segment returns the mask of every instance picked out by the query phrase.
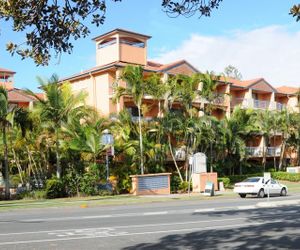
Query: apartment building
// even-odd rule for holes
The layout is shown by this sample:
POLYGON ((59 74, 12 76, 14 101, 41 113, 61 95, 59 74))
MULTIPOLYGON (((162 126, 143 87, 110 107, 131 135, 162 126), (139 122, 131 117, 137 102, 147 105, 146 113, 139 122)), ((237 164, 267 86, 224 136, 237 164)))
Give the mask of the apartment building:
MULTIPOLYGON (((84 91, 88 93, 87 104, 98 110, 101 115, 108 116, 113 113, 117 113, 126 107, 131 113, 134 119, 137 115, 137 110, 130 96, 122 98, 117 104, 112 101, 113 93, 113 88, 118 84, 125 87, 126 83, 118 80, 124 67, 129 64, 140 65, 144 68, 145 76, 154 72, 160 74, 163 81, 166 81, 169 75, 183 74, 190 75, 199 72, 193 65, 184 60, 174 62, 167 64, 163 64, 147 60, 147 42, 151 37, 147 35, 137 33, 121 29, 116 29, 94 38, 96 53, 96 66, 92 68, 71 76, 65 78, 60 81, 69 81, 74 92, 84 91)), ((294 112, 298 111, 296 94, 298 87, 285 87, 275 88, 264 79, 260 78, 243 81, 235 79, 222 77, 220 80, 216 90, 216 98, 213 103, 214 107, 212 114, 219 119, 230 116, 235 107, 266 110, 279 111, 285 109, 294 112)), ((262 136, 258 134, 247 142, 247 149, 250 156, 254 159, 262 157, 262 148, 264 144, 262 136)), ((276 138, 271 138, 270 144, 268 148, 268 157, 280 156, 281 135, 272 135, 276 138)), ((145 104, 149 103, 150 108, 144 116, 145 119, 158 116, 158 103, 150 96, 145 96, 144 101, 145 104)), ((195 103, 200 102, 207 103, 206 100, 200 99, 195 101, 195 103)))
POLYGON ((16 72, 13 71, 8 69, 0 68, 0 86, 2 86, 6 88, 8 93, 8 97, 9 105, 11 108, 15 107, 19 107, 28 108, 32 106, 35 99, 31 96, 27 94, 22 90, 14 87, 14 76, 16 72))

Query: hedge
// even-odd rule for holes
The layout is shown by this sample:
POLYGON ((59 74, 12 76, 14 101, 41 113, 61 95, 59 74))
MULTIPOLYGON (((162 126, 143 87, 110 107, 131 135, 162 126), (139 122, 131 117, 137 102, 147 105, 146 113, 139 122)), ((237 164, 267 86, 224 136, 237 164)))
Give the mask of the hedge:
POLYGON ((271 173, 272 177, 273 178, 278 180, 282 180, 294 182, 300 182, 300 173, 296 173, 280 172, 273 172, 271 173))
MULTIPOLYGON (((258 174, 240 175, 236 175, 218 178, 218 182, 222 182, 221 181, 224 183, 224 187, 226 188, 231 186, 238 182, 240 182, 250 177, 260 176, 264 176, 263 175, 262 173, 256 173, 258 174)), ((271 172, 272 179, 273 178, 279 180, 289 181, 294 182, 300 182, 300 173, 296 173, 280 172, 271 172)))

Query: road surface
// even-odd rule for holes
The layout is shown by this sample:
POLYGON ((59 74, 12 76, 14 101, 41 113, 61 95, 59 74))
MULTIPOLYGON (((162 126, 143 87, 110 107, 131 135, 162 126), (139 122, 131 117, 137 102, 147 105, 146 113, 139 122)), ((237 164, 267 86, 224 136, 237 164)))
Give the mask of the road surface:
POLYGON ((18 210, 10 212, 0 212, 0 249, 120 249, 127 250, 144 249, 249 249, 300 249, 300 194, 292 194, 291 196, 271 198, 269 202, 265 199, 250 198, 242 199, 235 197, 231 199, 218 199, 194 201, 159 202, 135 205, 119 206, 109 206, 85 208, 73 207, 18 210))

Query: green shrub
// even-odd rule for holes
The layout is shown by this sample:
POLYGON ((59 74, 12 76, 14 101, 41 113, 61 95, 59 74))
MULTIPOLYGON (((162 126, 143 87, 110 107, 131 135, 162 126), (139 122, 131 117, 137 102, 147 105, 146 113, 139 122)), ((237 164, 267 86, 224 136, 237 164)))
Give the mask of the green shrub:
POLYGON ((57 198, 65 197, 65 190, 63 182, 55 177, 52 178, 46 181, 46 188, 45 193, 46 191, 46 197, 50 199, 57 198))
POLYGON ((296 173, 280 172, 273 172, 271 173, 272 177, 273 178, 278 180, 282 180, 294 182, 300 182, 300 173, 296 173))
POLYGON ((171 192, 174 193, 178 192, 179 188, 179 187, 181 183, 180 177, 177 175, 171 175, 171 179, 170 184, 171 192))
POLYGON ((222 178, 218 178, 218 183, 221 182, 223 182, 225 188, 229 188, 230 186, 230 178, 226 177, 220 177, 222 178))
POLYGON ((98 193, 97 186, 97 182, 99 178, 92 172, 89 172, 85 173, 80 181, 80 190, 83 194, 88 195, 95 195, 98 193))
POLYGON ((36 190, 32 192, 33 194, 33 198, 38 200, 45 199, 47 198, 47 194, 46 190, 36 190))

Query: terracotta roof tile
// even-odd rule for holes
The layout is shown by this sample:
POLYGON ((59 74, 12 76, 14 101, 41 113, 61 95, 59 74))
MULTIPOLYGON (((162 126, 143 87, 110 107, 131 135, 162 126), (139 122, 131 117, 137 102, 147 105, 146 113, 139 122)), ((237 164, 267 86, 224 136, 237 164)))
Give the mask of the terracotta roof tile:
POLYGON ((262 80, 263 80, 263 78, 259 78, 248 80, 244 80, 246 81, 236 79, 229 77, 223 77, 223 75, 220 79, 220 81, 230 83, 234 86, 247 88, 248 87, 253 84, 262 80))
POLYGON ((15 72, 11 70, 3 68, 0 68, 0 72, 3 73, 8 73, 15 74, 15 72))
MULTIPOLYGON (((60 82, 71 80, 75 78, 84 76, 94 72, 100 71, 111 68, 116 67, 124 67, 130 64, 124 62, 118 61, 104 65, 98 66, 97 66, 73 75, 60 79, 60 82)), ((173 67, 179 66, 181 64, 185 63, 187 64, 196 71, 198 70, 196 69, 186 61, 184 60, 180 60, 167 64, 163 64, 151 61, 147 61, 147 65, 143 66, 146 71, 158 72, 167 71, 173 67)))
POLYGON ((8 98, 9 102, 32 102, 36 100, 35 98, 27 94, 23 91, 19 89, 15 88, 14 89, 8 90, 8 98))
POLYGON ((295 94, 300 90, 300 86, 299 84, 299 88, 286 86, 282 86, 275 89, 280 93, 287 94, 295 94))

